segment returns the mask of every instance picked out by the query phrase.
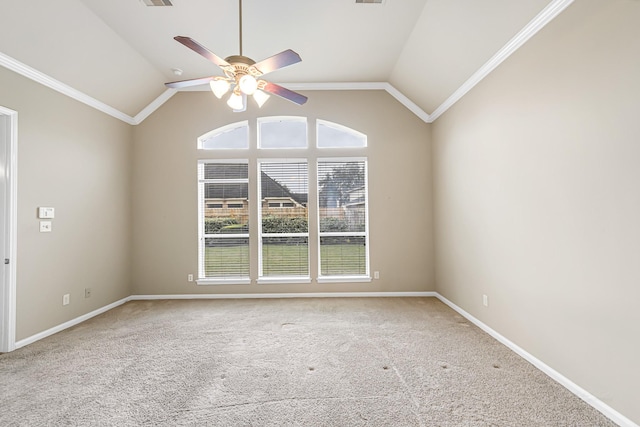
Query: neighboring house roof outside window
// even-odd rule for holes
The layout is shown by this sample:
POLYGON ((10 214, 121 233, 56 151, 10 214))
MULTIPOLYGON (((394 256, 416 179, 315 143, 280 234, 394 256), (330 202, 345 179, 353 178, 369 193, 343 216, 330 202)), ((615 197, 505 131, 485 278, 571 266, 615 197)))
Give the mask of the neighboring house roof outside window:
MULTIPOLYGON (((262 171, 261 176, 261 193, 263 198, 290 198, 302 206, 306 206, 308 201, 308 194, 304 193, 294 193, 262 171)), ((212 183, 205 186, 205 199, 248 199, 248 186, 244 183, 234 183, 216 184, 212 183)), ((207 164, 205 167, 205 179, 246 179, 248 165, 244 164, 207 164)))

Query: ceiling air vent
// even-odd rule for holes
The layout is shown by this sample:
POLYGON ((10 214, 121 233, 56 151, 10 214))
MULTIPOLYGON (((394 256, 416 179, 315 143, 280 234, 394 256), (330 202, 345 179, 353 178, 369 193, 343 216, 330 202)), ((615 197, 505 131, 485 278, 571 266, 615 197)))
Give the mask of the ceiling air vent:
POLYGON ((358 4, 382 4, 384 0, 355 0, 355 3, 358 4))
POLYGON ((173 6, 170 0, 140 0, 147 6, 173 6))

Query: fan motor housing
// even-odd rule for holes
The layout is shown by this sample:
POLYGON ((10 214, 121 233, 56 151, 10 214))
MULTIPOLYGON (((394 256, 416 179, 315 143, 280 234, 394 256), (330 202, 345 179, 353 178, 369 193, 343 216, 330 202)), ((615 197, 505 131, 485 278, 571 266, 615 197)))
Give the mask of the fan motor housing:
POLYGON ((254 68, 253 70, 249 68, 256 63, 255 61, 245 56, 239 55, 234 55, 226 58, 225 57, 225 61, 229 63, 233 67, 233 71, 229 70, 225 70, 226 77, 238 79, 243 75, 261 75, 261 73, 254 68))
POLYGON ((248 67, 255 64, 255 61, 245 56, 239 55, 233 55, 226 58, 225 57, 225 61, 232 65, 241 64, 245 65, 248 67))

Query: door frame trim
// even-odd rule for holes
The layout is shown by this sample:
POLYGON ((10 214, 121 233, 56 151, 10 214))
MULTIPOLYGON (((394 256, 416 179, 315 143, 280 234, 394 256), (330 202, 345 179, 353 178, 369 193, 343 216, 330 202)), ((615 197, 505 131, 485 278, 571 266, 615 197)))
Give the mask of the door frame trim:
POLYGON ((0 303, 3 309, 0 321, 0 352, 9 352, 15 350, 16 334, 16 283, 17 261, 17 178, 18 124, 18 112, 0 106, 0 115, 7 119, 8 127, 6 146, 7 151, 5 176, 7 184, 6 209, 6 215, 4 219, 7 232, 4 249, 10 261, 8 267, 3 272, 4 277, 2 289, 0 289, 0 303))

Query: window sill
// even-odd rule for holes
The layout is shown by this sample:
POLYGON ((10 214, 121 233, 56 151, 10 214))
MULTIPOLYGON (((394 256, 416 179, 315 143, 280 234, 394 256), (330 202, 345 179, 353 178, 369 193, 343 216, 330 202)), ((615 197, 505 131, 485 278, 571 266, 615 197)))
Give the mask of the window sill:
POLYGON ((316 279, 317 283, 349 283, 360 282, 364 283, 371 282, 371 276, 321 276, 316 279))
POLYGON ((196 284, 201 286, 218 285, 247 285, 251 283, 250 278, 230 278, 228 279, 200 279, 196 280, 196 284))
POLYGON ((310 277, 288 277, 284 276, 282 277, 271 277, 265 278, 267 277, 258 278, 257 281, 258 284, 306 284, 311 283, 310 277))

